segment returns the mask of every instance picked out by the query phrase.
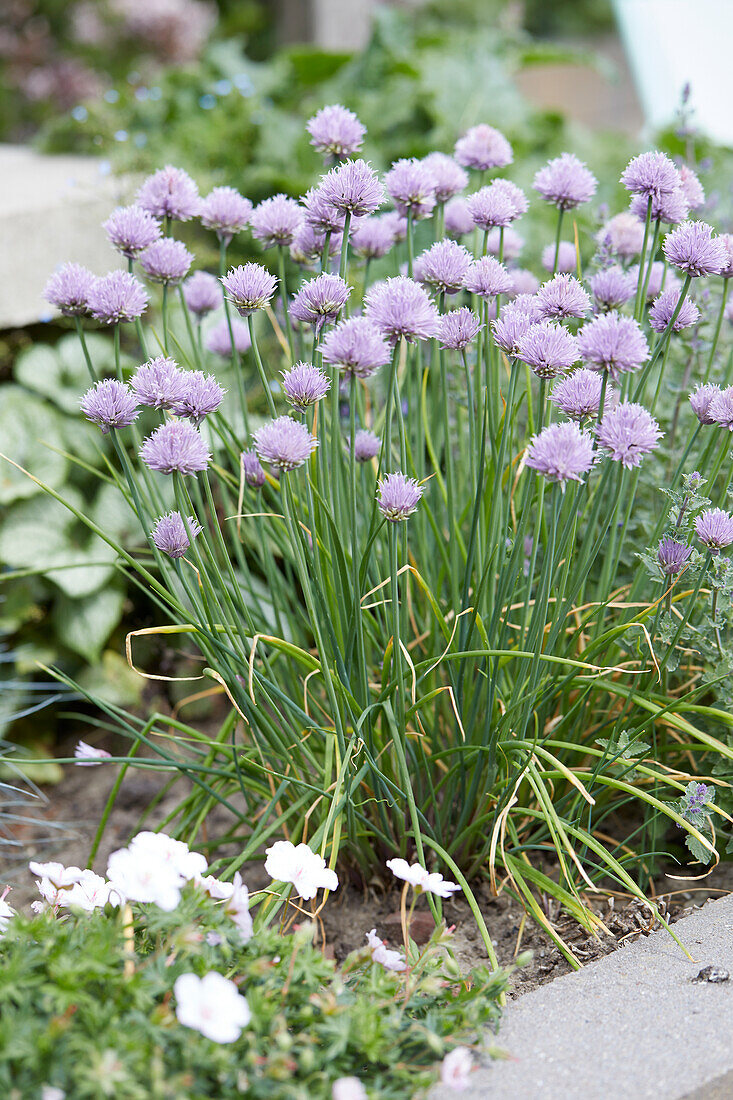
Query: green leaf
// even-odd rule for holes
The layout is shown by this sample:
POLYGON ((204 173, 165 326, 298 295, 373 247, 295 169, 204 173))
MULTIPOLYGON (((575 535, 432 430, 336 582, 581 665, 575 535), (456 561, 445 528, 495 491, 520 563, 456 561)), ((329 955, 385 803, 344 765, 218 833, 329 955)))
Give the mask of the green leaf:
POLYGON ((714 854, 706 847, 691 833, 687 833, 685 840, 686 845, 689 850, 696 859, 705 865, 709 864, 714 854))
MULTIPOLYGON (((64 448, 64 419, 58 411, 16 384, 3 385, 3 396, 0 405, 0 452, 55 489, 59 489, 67 478, 69 461, 43 444, 64 448)), ((5 505, 37 495, 41 490, 26 474, 0 459, 0 504, 5 505)))
POLYGON ((633 760, 644 756, 651 749, 648 744, 636 738, 630 741, 628 731, 622 729, 617 740, 611 739, 596 739, 596 744, 606 750, 611 757, 616 757, 622 760, 633 760))
POLYGON ((55 602, 52 619, 59 641, 73 651, 91 661, 97 661, 108 638, 121 619, 125 595, 123 589, 109 586, 103 590, 81 599, 70 599, 63 595, 55 602))
POLYGON ((123 656, 115 650, 107 649, 102 655, 101 660, 85 669, 79 677, 79 685, 95 697, 115 706, 124 707, 134 706, 139 703, 145 682, 141 676, 130 668, 123 656))

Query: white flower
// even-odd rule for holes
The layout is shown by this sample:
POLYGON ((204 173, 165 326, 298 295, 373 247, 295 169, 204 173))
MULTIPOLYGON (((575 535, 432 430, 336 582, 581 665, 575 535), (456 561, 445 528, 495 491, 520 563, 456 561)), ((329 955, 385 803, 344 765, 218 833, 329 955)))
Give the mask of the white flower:
POLYGON ((15 915, 15 911, 9 906, 5 899, 11 887, 6 887, 2 895, 0 895, 0 939, 4 935, 10 921, 15 915))
POLYGON ((245 997, 239 993, 235 984, 216 971, 211 971, 201 979, 193 973, 187 973, 178 977, 174 984, 174 993, 176 1000, 176 1015, 180 1023, 201 1033, 213 1041, 219 1043, 230 1043, 236 1041, 251 1018, 251 1012, 245 997))
POLYGON ((210 897, 215 900, 227 900, 231 898, 234 892, 235 886, 234 882, 227 882, 219 879, 212 875, 195 878, 196 885, 201 886, 210 897))
POLYGON ((79 908, 91 913, 95 908, 102 908, 109 902, 115 905, 118 903, 116 898, 111 896, 111 885, 105 879, 90 870, 84 870, 80 872, 79 880, 70 887, 59 889, 56 896, 55 905, 66 908, 79 908))
POLYGON ((131 847, 112 852, 108 859, 107 874, 112 888, 123 901, 152 902, 165 911, 174 911, 180 900, 180 889, 186 879, 169 863, 164 862, 141 849, 135 850, 131 847))
POLYGON ((62 888, 70 886, 79 881, 82 873, 81 869, 76 866, 67 867, 57 862, 39 863, 31 860, 29 867, 31 873, 49 881, 57 888, 62 888))
POLYGON ((42 1085, 40 1100, 65 1100, 67 1093, 62 1089, 54 1086, 46 1085, 42 1085))
POLYGON ((275 880, 292 883, 300 897, 306 901, 314 898, 319 888, 336 890, 338 886, 338 879, 335 872, 327 867, 323 858, 312 851, 308 845, 303 843, 295 846, 290 841, 278 841, 267 850, 267 859, 265 863, 265 871, 275 880))
POLYGON ((253 936, 253 924, 249 909, 249 891, 242 881, 241 874, 236 871, 233 882, 227 882, 210 875, 196 879, 196 884, 202 886, 212 899, 225 901, 224 910, 232 919, 239 929, 244 942, 248 942, 253 936))
POLYGON ((65 867, 57 862, 39 863, 32 860, 29 866, 32 873, 41 876, 36 882, 39 891, 46 904, 34 903, 33 908, 37 913, 48 907, 80 908, 90 912, 97 907, 102 907, 110 900, 109 884, 102 878, 90 870, 83 870, 75 866, 65 867))
POLYGON ((207 871, 207 861, 202 854, 190 851, 188 845, 184 842, 176 840, 163 833, 144 831, 137 834, 130 843, 130 847, 133 851, 142 853, 147 858, 151 858, 176 870, 184 880, 190 880, 201 876, 207 871))
POLYGON ((448 1053, 444 1058, 441 1064, 440 1075, 441 1082, 450 1089, 456 1091, 465 1091, 470 1085, 470 1075, 473 1065, 472 1055, 466 1047, 458 1046, 448 1053))
POLYGON ((375 928, 365 934, 372 954, 372 960, 376 963, 381 964, 385 969, 395 971, 403 971, 407 968, 404 958, 400 952, 388 949, 385 944, 376 934, 375 928))
POLYGON ((367 1094, 365 1089, 357 1077, 350 1076, 338 1078, 332 1085, 332 1100, 367 1100, 367 1094))
POLYGON ((438 873, 430 873, 418 863, 409 865, 406 860, 398 858, 386 861, 386 865, 396 877, 410 883, 416 891, 431 892, 443 898, 448 898, 455 892, 462 888, 457 884, 444 880, 443 875, 438 873))
POLYGON ((97 766, 104 759, 110 758, 111 754, 104 749, 96 748, 81 740, 76 745, 74 753, 76 766, 97 766))

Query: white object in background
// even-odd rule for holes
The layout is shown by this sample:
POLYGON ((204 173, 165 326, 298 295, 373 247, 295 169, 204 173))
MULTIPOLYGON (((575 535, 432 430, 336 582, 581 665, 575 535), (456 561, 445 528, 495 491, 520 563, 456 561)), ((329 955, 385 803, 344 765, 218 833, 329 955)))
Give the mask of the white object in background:
POLYGON ((733 145, 733 67, 731 63, 731 51, 733 47, 733 0, 613 0, 620 31, 649 126, 656 128, 669 124, 674 118, 684 85, 689 82, 695 124, 708 136, 721 143, 733 145))

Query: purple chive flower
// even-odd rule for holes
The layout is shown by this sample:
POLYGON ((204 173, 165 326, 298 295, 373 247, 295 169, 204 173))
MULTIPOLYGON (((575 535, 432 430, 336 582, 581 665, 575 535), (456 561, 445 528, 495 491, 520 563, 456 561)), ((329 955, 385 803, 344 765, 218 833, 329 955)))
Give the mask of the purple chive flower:
POLYGON ((598 311, 605 311, 618 308, 634 297, 636 290, 636 282, 631 275, 617 264, 599 271, 589 278, 589 283, 598 311))
POLYGON ((566 482, 570 480, 581 481, 583 475, 589 472, 596 460, 592 437, 573 422, 564 422, 549 425, 538 434, 532 437, 528 445, 525 457, 525 465, 548 479, 559 482, 564 492, 566 482))
POLYGON ((556 247, 554 243, 548 244, 543 250, 541 256, 541 262, 546 271, 552 274, 554 270, 562 274, 569 274, 575 271, 578 265, 576 248, 573 243, 566 241, 561 241, 559 246, 557 263, 555 267, 555 257, 556 247))
POLYGON ((355 255, 363 259, 368 260, 380 258, 388 253, 394 245, 394 234, 390 224, 381 217, 366 217, 354 227, 350 239, 351 248, 355 255))
POLYGON ((709 550, 714 555, 719 554, 720 550, 733 543, 733 516, 719 508, 704 510, 697 518, 695 522, 695 530, 698 538, 709 550))
POLYGON ((566 274, 558 274, 541 286, 536 296, 541 310, 544 317, 562 319, 573 317, 583 318, 590 309, 591 305, 590 298, 580 282, 573 276, 566 274))
POLYGON ((143 443, 139 453, 145 464, 152 470, 170 475, 176 473, 191 475, 206 469, 211 456, 199 431, 186 420, 175 420, 167 422, 156 429, 143 443))
POLYGON ((582 359, 587 361, 591 369, 601 372, 607 371, 612 380, 617 380, 621 373, 637 371, 649 356, 649 348, 645 337, 639 325, 634 319, 622 316, 617 311, 613 310, 596 317, 591 321, 582 326, 577 335, 578 345, 582 359))
POLYGON ((680 185, 690 209, 694 210, 699 208, 705 204, 705 194, 704 189, 696 173, 686 165, 682 164, 678 169, 680 180, 680 185))
POLYGON ((575 338, 562 326, 543 321, 532 325, 518 341, 517 358, 529 365, 538 377, 547 379, 552 378, 569 369, 580 358, 575 338))
POLYGON ((584 163, 572 154, 564 153, 550 160, 547 165, 537 172, 532 186, 547 201, 553 204, 560 210, 569 210, 589 201, 597 190, 597 180, 584 163))
POLYGON ((436 203, 436 181, 430 169, 422 162, 416 158, 404 158, 394 162, 384 178, 384 184, 399 213, 406 217, 409 211, 415 221, 431 215, 436 203))
POLYGON ((248 316, 265 307, 273 297, 278 283, 277 278, 261 265, 252 262, 231 269, 226 276, 221 279, 227 298, 235 307, 241 316, 248 316))
POLYGON ((345 373, 348 378, 352 375, 363 379, 369 377, 390 361, 391 353, 389 345, 379 330, 368 317, 358 316, 341 322, 326 335, 320 349, 324 361, 333 365, 345 373))
POLYGON ((260 460, 267 462, 282 472, 290 471, 303 465, 318 446, 318 441, 310 433, 305 425, 285 415, 265 424, 253 434, 255 448, 260 460))
POLYGON ((221 283, 217 277, 210 273, 202 271, 195 271, 183 284, 183 294, 187 309, 199 319, 220 306, 223 300, 221 283))
POLYGON ((242 230, 249 222, 253 209, 252 203, 232 187, 222 186, 213 189, 207 197, 202 201, 199 215, 203 226, 215 231, 220 241, 229 242, 233 236, 242 230))
POLYGON ((437 335, 439 330, 439 315, 435 306, 423 288, 416 282, 404 276, 397 276, 373 285, 365 295, 365 315, 376 327, 392 346, 402 337, 411 342, 417 339, 428 339, 437 335))
POLYGON ((151 280, 169 285, 176 285, 187 275, 194 257, 180 240, 172 238, 161 238, 146 248, 139 256, 139 262, 144 272, 151 280))
POLYGON ((379 510, 388 521, 394 523, 405 520, 416 511, 418 504, 424 493, 424 489, 415 479, 407 477, 400 472, 389 473, 378 481, 378 492, 377 497, 379 510))
POLYGON ((188 419, 198 428, 205 417, 216 410, 220 405, 226 392, 218 383, 213 375, 206 375, 201 370, 182 372, 185 385, 185 389, 181 397, 173 403, 171 410, 174 415, 188 419))
MULTIPOLYGON (((648 301, 658 296, 662 289, 663 283, 665 284, 665 289, 678 289, 682 286, 678 276, 669 270, 665 271, 665 264, 660 261, 653 261, 646 292, 646 297, 648 301)), ((634 283, 638 284, 639 265, 637 264, 629 268, 629 274, 632 278, 634 283)), ((646 281, 646 272, 644 277, 646 281)))
POLYGON ((180 370, 173 359, 165 356, 158 356, 139 366, 129 382, 139 404, 159 410, 164 409, 172 409, 174 405, 183 399, 187 385, 187 374, 180 370))
POLYGON ((694 278, 712 274, 719 274, 728 264, 728 256, 726 246, 718 237, 714 236, 712 227, 704 222, 688 222, 681 225, 667 236, 663 244, 663 251, 669 262, 694 278))
POLYGON ((284 194, 280 193, 262 201, 250 214, 250 226, 253 237, 259 241, 266 248, 277 246, 287 246, 291 244, 297 231, 303 222, 303 211, 297 201, 284 194))
POLYGON ((495 227, 505 228, 528 210, 528 202, 522 190, 508 181, 499 179, 468 196, 466 200, 468 209, 475 226, 486 231, 495 227))
MULTIPOLYGON (((289 248, 291 258, 302 266, 310 267, 322 259, 327 235, 317 230, 304 221, 296 231, 289 248)), ((341 254, 341 234, 332 234, 329 239, 328 254, 329 260, 341 254)))
POLYGON ((306 128, 311 137, 310 144, 318 151, 327 156, 339 158, 348 157, 359 151, 362 145, 366 129, 353 112, 340 105, 332 105, 321 108, 307 123, 306 128))
POLYGON ((441 317, 438 337, 442 347, 454 350, 463 350, 474 338, 483 326, 476 315, 467 306, 460 309, 448 312, 441 317))
MULTIPOLYGON (((651 328, 658 333, 666 330, 673 316, 680 297, 680 291, 673 287, 662 292, 654 301, 649 311, 649 320, 651 328)), ((683 301, 673 326, 674 331, 678 332, 695 324, 700 318, 700 310, 691 299, 686 297, 683 301)))
POLYGON ((454 156, 459 165, 481 171, 499 167, 504 167, 512 163, 513 157, 511 146, 502 133, 487 124, 480 124, 471 128, 455 143, 454 156))
POLYGON ((128 427, 139 415, 137 408, 138 402, 135 396, 126 385, 118 381, 107 379, 97 383, 87 391, 81 401, 81 409, 86 418, 100 427, 102 434, 107 434, 110 430, 128 427))
POLYGON ((253 489, 258 490, 266 483, 266 474, 260 462, 256 451, 253 449, 241 453, 240 460, 244 479, 248 487, 253 489))
POLYGON ((726 252, 726 257, 724 265, 720 272, 721 276, 726 279, 733 277, 733 234, 719 234, 718 240, 722 242, 726 252))
POLYGON ((51 276, 45 286, 43 294, 45 299, 60 310, 64 316, 79 316, 85 314, 88 310, 88 299, 91 290, 97 280, 93 273, 81 265, 74 263, 65 263, 51 276))
POLYGON ((105 324, 110 324, 133 321, 145 311, 149 298, 144 286, 133 276, 118 269, 94 281, 88 292, 88 310, 95 319, 105 324))
POLYGON ((289 370, 283 373, 282 387, 291 405, 300 410, 304 410, 311 407, 324 397, 330 388, 331 381, 321 370, 310 363, 298 362, 289 370))
MULTIPOLYGON (((678 224, 684 221, 688 217, 690 208, 681 186, 672 191, 652 197, 651 212, 651 219, 668 224, 678 224)), ((630 212, 641 219, 645 219, 648 206, 648 198, 642 195, 637 195, 632 198, 630 205, 630 212)))
POLYGON ((145 180, 137 192, 137 204, 159 219, 166 217, 177 220, 186 221, 198 215, 201 202, 197 186, 191 177, 183 170, 170 166, 166 166, 156 172, 145 180))
POLYGON ((289 311, 292 318, 303 323, 313 325, 316 332, 320 332, 324 324, 335 321, 350 295, 352 289, 339 276, 327 273, 323 273, 303 284, 293 299, 289 311))
POLYGON ((185 522, 179 511, 172 511, 158 518, 151 534, 152 540, 157 549, 169 557, 176 559, 183 557, 190 546, 190 540, 189 535, 194 538, 201 534, 202 528, 193 516, 188 516, 185 522))
POLYGON ((491 327, 495 344, 509 357, 517 357, 520 341, 534 322, 531 316, 519 310, 510 310, 505 307, 500 318, 491 322, 491 327))
POLYGON ((463 284, 467 290, 487 300, 498 295, 511 293, 514 287, 514 281, 512 276, 500 262, 492 256, 485 256, 472 263, 466 272, 463 284))
POLYGON ((397 243, 406 240, 407 234, 407 217, 396 210, 391 210, 379 216, 382 221, 389 226, 393 234, 394 243, 397 243))
POLYGON ((161 230, 158 220, 148 211, 137 205, 117 207, 103 224, 103 228, 110 242, 116 250, 129 259, 134 259, 142 251, 161 237, 161 230))
POLYGON ((363 217, 373 214, 385 199, 385 191, 376 173, 366 161, 360 159, 353 161, 345 161, 332 168, 322 179, 319 189, 330 204, 342 215, 349 213, 354 217, 363 217))
POLYGON ((712 395, 707 413, 713 422, 733 432, 733 386, 729 386, 724 389, 720 390, 716 387, 716 391, 712 395))
POLYGON ((438 293, 453 295, 463 288, 464 278, 472 263, 472 255, 460 244, 448 238, 435 243, 418 257, 415 264, 415 279, 431 287, 438 293))
POLYGON ((715 418, 711 415, 711 405, 713 400, 720 392, 720 387, 715 384, 700 384, 696 388, 689 396, 689 401, 693 411, 701 424, 706 425, 712 424, 716 422, 715 418))
MULTIPOLYGON (((550 393, 550 401, 569 419, 579 421, 597 417, 599 411, 602 388, 602 380, 601 375, 586 368, 580 368, 557 382, 550 393)), ((610 405, 615 397, 615 391, 607 386, 605 398, 606 408, 610 405)))
POLYGON ((618 461, 627 468, 639 466, 642 456, 655 450, 663 435, 657 422, 641 404, 623 401, 606 411, 597 429, 597 437, 599 444, 608 450, 613 461, 618 461))
MULTIPOLYGON (((206 339, 206 349, 225 359, 232 359, 232 343, 228 324, 226 317, 209 330, 206 339)), ((248 325, 236 318, 231 318, 231 327, 236 351, 241 354, 245 353, 251 348, 251 342, 248 325)))
POLYGON ((510 273, 512 280, 512 289, 510 293, 510 297, 515 298, 520 295, 527 295, 534 296, 539 289, 540 283, 537 277, 532 272, 527 269, 512 269, 510 273))
POLYGON ((474 223, 470 213, 466 197, 456 196, 447 202, 444 211, 445 233, 452 238, 458 238, 474 231, 474 223))
POLYGON ((607 222, 599 232, 596 238, 601 244, 607 239, 612 252, 624 259, 630 259, 639 254, 642 248, 644 232, 644 223, 628 210, 616 215, 607 222))
POLYGON ((440 152, 433 152, 423 158, 423 162, 433 176, 435 183, 435 194, 438 202, 446 202, 468 186, 469 178, 466 172, 452 157, 440 152))
POLYGON ((333 206, 327 194, 321 187, 309 189, 301 200, 304 211, 305 222, 319 233, 341 234, 345 223, 345 215, 333 206))
POLYGON ((662 574, 669 577, 678 575, 687 563, 692 553, 692 548, 671 538, 667 537, 660 540, 657 551, 657 561, 662 574))
POLYGON ((504 308, 504 315, 514 313, 520 313, 527 316, 532 324, 543 319, 543 315, 542 310, 535 294, 530 294, 526 293, 517 295, 506 304, 504 308))
POLYGON ((372 431, 365 429, 361 429, 356 432, 354 438, 354 456, 357 462, 364 463, 370 461, 378 455, 381 447, 381 442, 378 436, 372 431))
POLYGON ((622 174, 620 181, 629 192, 654 199, 662 195, 674 192, 680 186, 680 177, 674 164, 666 154, 658 151, 650 151, 632 158, 622 174))

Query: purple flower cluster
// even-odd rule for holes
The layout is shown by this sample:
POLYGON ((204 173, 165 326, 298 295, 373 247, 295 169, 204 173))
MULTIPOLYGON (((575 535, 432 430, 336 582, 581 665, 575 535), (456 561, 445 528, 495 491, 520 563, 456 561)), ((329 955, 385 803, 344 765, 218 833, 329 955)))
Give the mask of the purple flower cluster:
POLYGON ((130 385, 135 394, 137 402, 144 406, 159 410, 171 410, 178 402, 182 401, 186 392, 186 374, 180 370, 173 359, 165 356, 158 356, 139 366, 130 381, 130 385))
POLYGON ((636 282, 631 275, 618 265, 614 265, 599 271, 588 280, 598 311, 606 311, 619 308, 634 297, 636 290, 636 282))
POLYGON ((249 488, 259 490, 266 483, 266 474, 262 467, 256 451, 254 449, 241 452, 240 459, 242 472, 245 482, 249 488))
POLYGON ((579 358, 578 346, 574 337, 563 326, 546 321, 542 321, 531 325, 519 339, 517 345, 517 358, 528 364, 538 377, 546 379, 553 378, 569 369, 579 358))
POLYGON ((544 199, 564 211, 569 210, 589 201, 597 190, 597 180, 582 161, 570 153, 564 153, 550 162, 536 173, 533 184, 534 189, 538 191, 544 199))
POLYGON ((623 316, 614 310, 601 314, 586 324, 579 330, 577 338, 581 357, 595 370, 606 371, 613 380, 617 380, 620 374, 637 371, 649 356, 649 348, 645 337, 639 325, 634 319, 623 316))
POLYGON ((501 295, 507 295, 515 290, 515 279, 494 256, 485 256, 470 264, 465 276, 463 285, 470 292, 486 300, 501 295))
POLYGON ((477 316, 467 306, 460 309, 448 312, 441 317, 438 337, 443 348, 455 350, 463 350, 475 337, 483 326, 477 316))
MULTIPOLYGON (((602 379, 601 375, 586 368, 580 368, 557 382, 550 394, 550 399, 554 405, 570 419, 582 422, 598 415, 602 390, 602 379)), ((605 403, 607 407, 615 400, 615 391, 607 387, 605 397, 605 403)))
POLYGON ((583 475, 590 471, 596 460, 592 437, 572 421, 549 425, 538 434, 532 437, 528 445, 525 457, 525 464, 550 480, 559 482, 563 490, 568 480, 581 481, 583 475))
POLYGON ((262 201, 250 214, 250 225, 252 234, 265 248, 291 245, 298 230, 303 222, 303 211, 297 201, 281 193, 262 201))
POLYGON ((222 287, 218 278, 208 272, 196 271, 184 282, 182 289, 185 302, 188 309, 199 319, 219 307, 223 300, 222 287))
POLYGON ((703 222, 688 222, 681 225, 666 237, 663 246, 664 253, 669 262, 685 272, 693 278, 720 273, 728 264, 728 254, 725 244, 715 235, 711 226, 703 222))
POLYGON ((218 383, 212 375, 207 375, 200 371, 184 371, 183 375, 184 387, 182 394, 171 406, 171 410, 175 415, 189 420, 198 428, 205 417, 218 409, 226 392, 218 383))
POLYGON ((322 273, 301 286, 290 306, 290 316, 295 320, 313 326, 317 334, 325 324, 335 321, 349 297, 352 289, 339 276, 328 273, 322 273))
POLYGON ((660 540, 657 551, 657 559, 662 575, 670 577, 678 575, 687 563, 692 553, 692 548, 669 537, 666 537, 660 540))
POLYGON ((733 543, 733 516, 719 508, 704 510, 697 518, 695 522, 695 530, 698 538, 708 549, 712 555, 717 556, 720 551, 733 543))
POLYGON ((454 156, 458 164, 464 167, 482 171, 506 166, 512 163, 513 157, 511 146, 502 133, 487 124, 480 124, 471 128, 455 143, 454 156))
POLYGON ((666 154, 658 151, 650 151, 636 156, 631 160, 622 174, 620 181, 629 192, 653 199, 665 194, 671 194, 680 187, 680 177, 674 164, 666 154))
POLYGON ((543 316, 547 318, 555 318, 560 320, 568 318, 583 318, 589 311, 591 307, 591 299, 577 278, 568 274, 558 274, 541 286, 536 296, 543 316))
MULTIPOLYGON (((657 332, 662 332, 666 330, 675 314, 680 298, 680 291, 675 288, 670 288, 660 293, 653 303, 649 310, 649 322, 652 329, 657 332)), ((689 298, 685 297, 674 320, 673 331, 678 332, 697 323, 700 318, 700 311, 696 304, 689 298)))
POLYGON ((354 436, 354 456, 356 461, 360 463, 365 463, 375 458, 379 453, 381 446, 381 442, 378 436, 370 430, 366 429, 359 429, 354 436))
POLYGON ((193 261, 193 256, 181 241, 169 237, 165 237, 155 241, 140 254, 139 261, 144 272, 151 280, 167 285, 175 285, 185 278, 193 261))
POLYGON ((710 402, 709 409, 709 415, 714 423, 733 431, 733 385, 721 390, 717 387, 710 402))
POLYGON ((139 453, 144 463, 152 470, 169 475, 177 473, 187 477, 206 469, 212 456, 198 430, 186 420, 174 420, 166 423, 157 428, 143 443, 139 453))
POLYGON ((372 216, 362 220, 352 229, 350 242, 353 252, 362 259, 369 260, 380 258, 388 253, 395 243, 394 231, 389 221, 382 216, 372 216))
POLYGON ((301 411, 310 408, 325 396, 331 385, 330 379, 318 368, 311 363, 299 362, 283 374, 282 386, 290 404, 301 411))
POLYGON ((143 285, 133 275, 117 270, 95 280, 87 292, 87 307, 93 318, 104 324, 111 324, 131 322, 143 314, 149 301, 148 295, 143 285))
POLYGON ((408 213, 416 220, 428 217, 432 212, 436 204, 436 182, 431 170, 425 163, 415 158, 404 158, 395 162, 384 177, 384 184, 399 213, 406 217, 408 213))
POLYGON ((81 265, 74 263, 65 263, 50 277, 44 289, 44 298, 59 309, 64 316, 81 316, 89 310, 89 295, 97 280, 93 273, 81 265))
POLYGON ((437 293, 453 295, 457 293, 464 287, 464 279, 472 263, 472 257, 468 250, 458 243, 448 238, 435 243, 418 257, 415 263, 415 279, 432 287, 437 293))
POLYGON ((605 412, 597 430, 597 437, 599 444, 610 452, 610 458, 628 468, 638 466, 643 456, 655 450, 662 435, 657 422, 645 408, 638 403, 621 402, 605 412))
POLYGON ((541 256, 542 266, 551 274, 555 271, 562 274, 570 274, 578 268, 578 258, 575 245, 568 241, 561 241, 557 250, 557 266, 555 260, 556 247, 554 243, 548 244, 543 250, 541 256))
POLYGON ((202 528, 193 516, 188 516, 185 522, 180 512, 172 511, 158 518, 151 534, 151 538, 156 548, 169 557, 176 559, 183 557, 190 546, 190 537, 195 538, 201 533, 202 528))
POLYGON ((102 434, 106 434, 111 430, 127 427, 138 417, 138 400, 126 385, 116 380, 102 380, 88 390, 81 401, 81 409, 86 418, 100 427, 102 434))
POLYGON ((320 348, 323 360, 338 368, 348 377, 352 375, 365 380, 390 361, 391 355, 390 346, 377 328, 367 316, 358 316, 339 322, 326 336, 320 348))
POLYGON ((116 208, 103 225, 106 235, 115 249, 128 259, 135 259, 142 251, 161 237, 161 230, 159 222, 149 211, 137 205, 116 208))
POLYGON ((253 210, 252 203, 232 187, 222 186, 213 189, 207 197, 202 201, 200 209, 200 220, 205 227, 214 230, 221 241, 229 242, 233 236, 248 225, 253 210))
POLYGON ((506 228, 529 208, 526 197, 520 189, 508 181, 498 179, 466 198, 467 209, 475 226, 486 231, 495 227, 506 228))
POLYGON ((384 517, 390 522, 395 523, 403 521, 415 512, 425 489, 414 479, 406 476, 400 472, 388 474, 379 480, 377 500, 379 509, 384 517))
POLYGON ((434 180, 436 200, 440 203, 446 202, 461 192, 468 186, 469 178, 467 173, 452 157, 440 152, 432 152, 424 158, 423 162, 430 172, 434 180))
POLYGON ((330 105, 319 110, 308 122, 306 127, 311 137, 311 144, 316 150, 329 157, 340 158, 351 156, 360 150, 366 132, 365 128, 354 113, 341 105, 330 105))
POLYGON ((365 315, 376 327, 390 344, 394 345, 402 336, 409 342, 420 339, 428 339, 438 335, 440 321, 436 307, 420 284, 404 276, 397 276, 373 285, 365 296, 365 315))
POLYGON ((720 393, 720 387, 716 384, 700 384, 696 388, 689 396, 689 401, 693 411, 701 424, 708 425, 715 423, 715 419, 711 414, 711 405, 715 396, 720 393))
POLYGON ((319 189, 326 200, 342 215, 348 214, 356 218, 371 215, 385 200, 385 191, 376 173, 366 161, 360 159, 353 161, 346 161, 332 168, 323 178, 319 189))
POLYGON ((230 270, 227 275, 221 279, 227 298, 235 307, 241 316, 248 316, 264 308, 273 297, 277 286, 277 278, 262 266, 252 261, 230 270))
POLYGON ((226 317, 209 330, 206 339, 206 346, 208 350, 224 359, 232 359, 232 336, 233 336, 235 350, 242 355, 251 348, 251 340, 248 325, 235 317, 231 319, 231 335, 229 328, 229 324, 226 317))
POLYGON ((158 219, 168 218, 176 220, 185 221, 197 216, 200 210, 201 202, 197 186, 186 172, 172 166, 165 166, 144 181, 137 193, 137 204, 158 219))
POLYGON ((291 471, 303 465, 318 446, 318 440, 311 435, 306 426, 288 416, 281 416, 264 425, 254 433, 253 438, 258 457, 283 472, 291 471))

